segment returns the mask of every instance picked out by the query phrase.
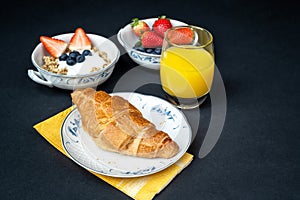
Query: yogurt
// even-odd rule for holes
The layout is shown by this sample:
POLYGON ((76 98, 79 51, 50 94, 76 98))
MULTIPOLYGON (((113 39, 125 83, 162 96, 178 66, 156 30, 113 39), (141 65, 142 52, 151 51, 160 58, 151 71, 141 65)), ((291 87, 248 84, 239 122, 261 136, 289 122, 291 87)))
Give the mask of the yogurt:
MULTIPOLYGON (((99 51, 91 50, 91 53, 92 55, 85 56, 85 60, 84 61, 80 63, 76 63, 75 65, 68 65, 66 61, 58 61, 58 68, 61 70, 65 68, 67 69, 67 75, 83 75, 91 73, 93 70, 98 69, 102 69, 105 65, 107 63, 106 60, 108 60, 104 58, 99 55, 99 51)), ((82 51, 77 51, 80 53, 82 53, 82 51)))

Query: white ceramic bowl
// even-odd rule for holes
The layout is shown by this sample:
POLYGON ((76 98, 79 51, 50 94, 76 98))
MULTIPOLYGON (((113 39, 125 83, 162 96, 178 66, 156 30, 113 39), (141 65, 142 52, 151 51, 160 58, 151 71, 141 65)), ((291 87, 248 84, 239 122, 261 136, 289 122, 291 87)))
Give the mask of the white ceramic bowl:
MULTIPOLYGON (((157 55, 143 52, 133 49, 136 43, 139 39, 133 32, 130 23, 124 27, 120 29, 117 35, 118 40, 119 42, 125 49, 132 60, 141 66, 152 69, 158 70, 160 67, 160 55, 157 55)), ((177 20, 171 19, 170 20, 173 26, 188 25, 185 23, 177 20)), ((151 18, 147 19, 139 19, 145 21, 150 27, 151 28, 154 22, 157 18, 151 18)))
MULTIPOLYGON (((43 56, 49 55, 42 43, 39 43, 33 51, 31 57, 32 62, 38 71, 35 71, 31 69, 28 70, 28 75, 31 79, 37 83, 51 87, 55 86, 62 89, 73 90, 80 88, 96 87, 108 79, 111 75, 114 69, 115 65, 118 60, 120 56, 120 52, 116 45, 113 42, 106 38, 98 35, 92 34, 87 34, 91 41, 93 46, 107 53, 108 57, 111 61, 109 65, 102 69, 98 71, 92 73, 81 75, 66 75, 56 74, 48 71, 42 68, 43 62, 43 56)), ((54 36, 54 38, 62 39, 68 43, 74 33, 67 33, 65 34, 54 36)))

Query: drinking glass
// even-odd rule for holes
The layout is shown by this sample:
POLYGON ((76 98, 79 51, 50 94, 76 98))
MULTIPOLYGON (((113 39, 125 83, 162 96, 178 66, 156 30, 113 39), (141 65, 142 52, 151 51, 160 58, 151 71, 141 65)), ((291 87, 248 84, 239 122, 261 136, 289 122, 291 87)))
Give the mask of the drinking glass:
POLYGON ((213 37, 209 31, 200 27, 189 25, 187 26, 179 26, 169 29, 165 32, 160 63, 160 78, 162 87, 166 94, 168 100, 179 108, 184 109, 190 109, 198 107, 204 102, 210 90, 213 81, 215 64, 214 60, 213 37))

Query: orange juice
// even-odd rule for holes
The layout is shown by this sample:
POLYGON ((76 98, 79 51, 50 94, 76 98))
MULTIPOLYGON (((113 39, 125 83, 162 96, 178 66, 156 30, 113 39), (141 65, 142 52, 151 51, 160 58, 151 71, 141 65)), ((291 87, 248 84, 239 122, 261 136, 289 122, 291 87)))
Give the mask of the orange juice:
POLYGON ((191 46, 186 48, 180 48, 173 46, 164 51, 162 55, 160 63, 161 63, 160 70, 161 82, 164 90, 169 94, 176 97, 183 98, 198 98, 203 96, 208 93, 211 87, 213 78, 214 70, 214 59, 212 55, 202 48, 196 48, 191 46))

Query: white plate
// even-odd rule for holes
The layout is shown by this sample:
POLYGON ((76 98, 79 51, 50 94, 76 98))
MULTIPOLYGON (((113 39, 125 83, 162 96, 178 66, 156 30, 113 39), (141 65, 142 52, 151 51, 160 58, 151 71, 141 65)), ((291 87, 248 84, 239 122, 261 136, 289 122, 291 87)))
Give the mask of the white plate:
POLYGON ((96 173, 114 177, 137 177, 152 174, 160 171, 168 167, 173 164, 181 158, 187 150, 191 142, 192 134, 190 126, 182 112, 166 101, 156 97, 134 93, 114 93, 110 95, 117 95, 126 99, 138 109, 141 111, 144 117, 156 125, 156 128, 165 132, 179 145, 179 152, 173 157, 168 159, 156 158, 152 158, 150 159, 124 155, 103 150, 97 147, 88 134, 81 128, 81 118, 79 112, 76 108, 70 112, 64 121, 61 130, 62 143, 65 150, 74 161, 81 166, 96 173))

